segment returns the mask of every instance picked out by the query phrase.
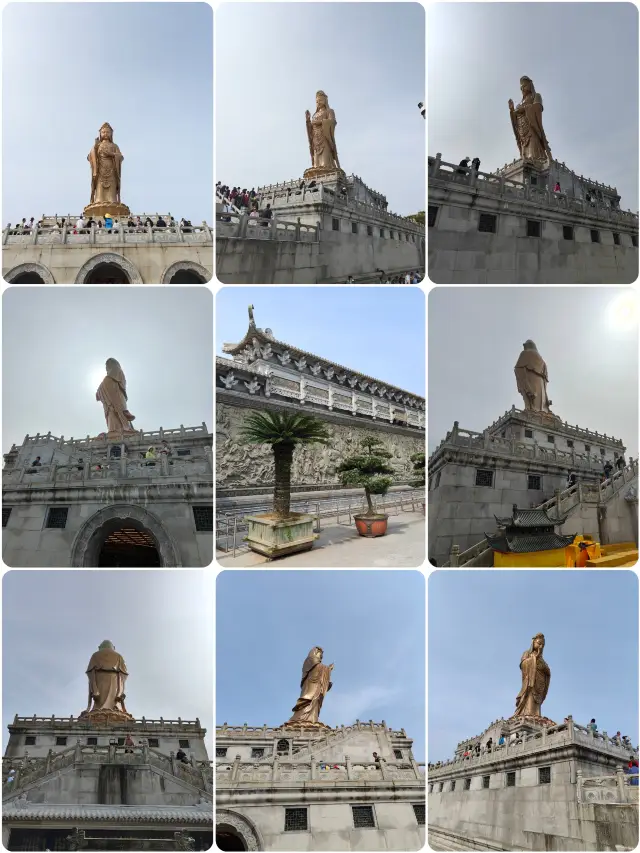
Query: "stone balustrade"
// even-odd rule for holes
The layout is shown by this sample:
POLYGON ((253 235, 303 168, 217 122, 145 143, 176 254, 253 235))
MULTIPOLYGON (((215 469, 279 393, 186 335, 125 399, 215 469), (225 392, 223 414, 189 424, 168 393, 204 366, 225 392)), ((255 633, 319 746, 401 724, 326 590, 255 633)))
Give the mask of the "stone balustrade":
POLYGON ((98 481, 120 480, 174 478, 178 477, 188 479, 201 476, 212 477, 212 450, 205 448, 203 454, 167 458, 166 454, 161 454, 154 460, 124 456, 112 458, 92 452, 91 457, 81 463, 57 464, 44 464, 34 467, 29 463, 4 471, 2 476, 3 486, 16 485, 36 485, 77 483, 86 484, 98 481))
POLYGON ((614 804, 638 804, 638 781, 632 784, 631 779, 639 779, 639 773, 625 773, 623 767, 619 766, 616 771, 615 775, 592 777, 584 777, 582 769, 577 771, 576 787, 577 802, 583 804, 597 803, 614 804))
POLYGON ((3 246, 55 245, 66 245, 75 246, 86 244, 101 246, 115 246, 129 244, 172 243, 207 245, 212 244, 212 233, 211 228, 204 220, 201 225, 181 227, 178 223, 172 227, 143 226, 129 227, 121 222, 118 230, 99 228, 94 225, 89 228, 81 229, 76 232, 75 224, 67 223, 61 228, 53 227, 34 227, 28 231, 7 225, 3 232, 3 246))
MULTIPOLYGON (((265 723, 262 727, 250 726, 246 723, 242 726, 228 726, 226 722, 221 726, 216 727, 216 736, 247 738, 245 737, 257 737, 262 738, 267 737, 285 736, 289 737, 318 739, 318 731, 311 731, 304 727, 297 728, 293 726, 268 727, 265 723)), ((333 736, 354 731, 371 730, 371 731, 380 730, 387 732, 391 736, 406 738, 406 733, 404 729, 397 731, 388 728, 384 719, 380 724, 370 720, 366 722, 357 720, 352 726, 341 726, 331 730, 325 737, 329 739, 333 736)))
POLYGON ((556 212, 571 213, 620 226, 626 226, 633 230, 637 230, 639 221, 638 214, 618 209, 598 202, 590 203, 558 193, 554 193, 551 189, 543 190, 501 175, 486 173, 441 160, 441 154, 437 154, 435 158, 428 157, 429 179, 449 182, 466 185, 473 189, 508 199, 533 202, 539 207, 545 207, 556 212))
MULTIPOLYGON (((205 422, 198 426, 186 427, 181 424, 179 428, 166 429, 161 427, 157 430, 145 431, 140 429, 133 434, 127 436, 127 441, 139 440, 143 443, 155 443, 170 439, 187 438, 200 435, 208 435, 209 431, 205 422)), ((107 434, 103 433, 95 437, 87 436, 83 439, 74 439, 74 437, 67 439, 63 436, 57 437, 50 432, 46 434, 26 435, 22 444, 22 448, 30 444, 37 445, 47 441, 52 441, 59 447, 72 447, 80 449, 86 449, 107 444, 107 434)), ((17 450, 18 446, 14 444, 11 451, 17 450)))
MULTIPOLYGON (((609 186, 589 178, 586 178, 582 175, 578 176, 574 171, 568 168, 564 162, 552 161, 556 168, 579 179, 582 183, 594 188, 607 191, 615 195, 618 195, 617 188, 609 186)), ((496 174, 500 174, 519 162, 518 158, 510 162, 512 163, 506 164, 496 170, 496 174)))
POLYGON ((320 238, 320 223, 316 226, 301 223, 299 216, 296 223, 274 214, 271 218, 254 218, 239 212, 216 212, 216 232, 218 236, 243 239, 275 240, 297 242, 318 242, 320 238))
MULTIPOLYGON (((46 717, 35 715, 29 716, 23 716, 15 715, 10 726, 29 726, 35 723, 39 729, 50 727, 57 729, 68 726, 92 729, 96 726, 87 718, 71 716, 67 717, 61 717, 53 715, 46 717)), ((181 731, 200 729, 201 725, 199 718, 192 720, 184 720, 180 717, 173 719, 166 719, 162 717, 155 719, 149 719, 145 717, 129 720, 121 726, 112 726, 120 729, 133 732, 136 728, 169 727, 175 728, 181 731)))
MULTIPOLYGON (((582 440, 589 441, 602 441, 623 448, 623 440, 593 431, 583 427, 570 425, 566 422, 560 422, 562 431, 582 440)), ((553 429, 531 417, 531 413, 517 408, 513 404, 511 409, 504 412, 504 414, 491 424, 488 431, 500 428, 504 424, 509 422, 513 416, 520 416, 529 421, 535 426, 553 429)), ((483 433, 475 433, 479 435, 483 433)))
POLYGON ((296 762, 289 759, 282 760, 277 754, 272 760, 250 761, 241 761, 238 756, 233 762, 219 762, 216 766, 216 785, 218 789, 232 785, 257 782, 290 784, 294 782, 318 783, 329 782, 407 780, 424 780, 423 764, 413 761, 401 761, 387 762, 382 757, 378 763, 351 762, 349 756, 345 756, 345 762, 322 761, 296 762))
POLYGON ((545 727, 533 734, 525 733, 512 742, 505 739, 505 744, 501 746, 496 745, 490 750, 483 748, 479 755, 472 755, 468 757, 459 756, 428 768, 429 779, 433 781, 449 777, 452 773, 467 772, 494 762, 537 752, 544 752, 551 748, 576 744, 586 746, 597 745, 598 750, 620 760, 628 760, 629 753, 638 754, 638 748, 627 746, 608 736, 607 732, 593 732, 569 719, 566 723, 545 727))

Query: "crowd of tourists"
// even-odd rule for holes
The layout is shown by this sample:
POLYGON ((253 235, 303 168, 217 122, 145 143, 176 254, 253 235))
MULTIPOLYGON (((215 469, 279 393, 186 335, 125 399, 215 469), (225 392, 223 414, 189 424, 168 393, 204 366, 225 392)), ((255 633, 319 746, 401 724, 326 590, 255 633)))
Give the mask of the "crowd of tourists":
MULTIPOLYGON (((389 275, 381 270, 376 270, 376 277, 370 282, 358 282, 361 283, 400 284, 418 284, 423 280, 424 275, 415 270, 389 275)), ((356 284, 354 276, 349 275, 344 283, 349 284, 356 284)))
MULTIPOLYGON (((93 225, 99 229, 104 229, 110 233, 125 230, 129 232, 144 231, 148 227, 176 229, 176 222, 173 216, 168 217, 168 222, 160 215, 156 217, 155 222, 149 215, 143 222, 140 216, 129 217, 127 221, 112 217, 106 214, 104 219, 80 216, 75 222, 64 218, 53 223, 42 220, 36 221, 33 216, 28 222, 25 217, 14 229, 17 233, 28 234, 35 230, 42 231, 61 231, 66 226, 71 233, 76 234, 90 230, 93 225)), ((193 230, 193 226, 190 220, 182 218, 179 224, 182 231, 189 232, 193 230)))

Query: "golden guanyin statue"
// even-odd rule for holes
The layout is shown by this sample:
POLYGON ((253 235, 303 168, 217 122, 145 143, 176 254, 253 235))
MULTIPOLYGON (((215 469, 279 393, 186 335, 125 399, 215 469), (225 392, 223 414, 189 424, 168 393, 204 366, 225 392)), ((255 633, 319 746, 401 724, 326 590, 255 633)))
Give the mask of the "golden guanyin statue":
POLYGON ((550 681, 550 669, 543 657, 545 642, 544 634, 539 633, 533 637, 531 647, 523 653, 520 665, 522 676, 522 687, 516 698, 516 706, 514 717, 542 717, 541 707, 547 695, 550 681))
POLYGON ((316 727, 327 728, 324 724, 319 722, 319 715, 325 695, 332 688, 331 675, 334 665, 326 665, 322 663, 323 651, 321 647, 314 647, 310 651, 303 665, 300 696, 293 709, 293 715, 285 726, 316 727))
POLYGON ((123 156, 118 146, 113 140, 113 128, 106 122, 101 128, 92 148, 87 157, 91 167, 91 197, 90 204, 84 209, 84 213, 102 217, 109 214, 116 217, 129 215, 129 208, 121 202, 121 177, 123 156))
POLYGON ((546 138, 542 122, 543 103, 541 95, 536 92, 533 82, 528 76, 522 76, 520 82, 522 101, 515 107, 511 98, 508 102, 511 120, 521 158, 525 161, 534 163, 540 166, 550 163, 552 156, 549 144, 546 138))
POLYGON ((342 172, 339 161, 335 139, 335 128, 337 123, 334 110, 329 107, 328 98, 325 92, 320 90, 316 94, 316 109, 312 117, 308 109, 305 114, 307 132, 312 163, 312 167, 304 172, 305 179, 330 173, 342 172))

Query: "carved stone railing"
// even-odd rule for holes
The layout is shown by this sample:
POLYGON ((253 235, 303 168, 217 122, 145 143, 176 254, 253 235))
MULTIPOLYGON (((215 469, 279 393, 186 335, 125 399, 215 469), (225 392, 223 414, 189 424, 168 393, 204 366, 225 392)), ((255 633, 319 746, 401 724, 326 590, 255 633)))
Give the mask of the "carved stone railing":
POLYGON ((299 217, 293 222, 275 214, 270 218, 259 217, 255 218, 240 212, 216 212, 216 232, 218 237, 227 237, 239 239, 248 239, 271 240, 298 242, 319 242, 320 236, 320 224, 315 226, 302 223, 299 217))
MULTIPOLYGON (((547 510, 555 509, 555 518, 561 518, 583 503, 590 504, 604 504, 611 500, 624 486, 638 477, 638 459, 632 461, 625 468, 617 471, 608 479, 599 484, 578 483, 567 488, 563 491, 558 491, 554 497, 534 507, 547 510)), ((442 567, 463 567, 471 564, 478 565, 477 560, 481 558, 483 566, 487 560, 482 560, 483 556, 488 556, 490 551, 487 540, 484 538, 473 546, 460 553, 457 545, 453 545, 450 558, 442 567)))
POLYGON ((591 204, 578 199, 555 193, 550 189, 542 191, 530 185, 499 175, 477 171, 470 167, 465 167, 450 163, 441 160, 441 154, 437 154, 435 158, 428 157, 429 182, 438 181, 465 185, 476 191, 499 196, 510 201, 515 200, 530 202, 556 212, 564 212, 613 224, 634 230, 638 229, 638 214, 613 208, 598 202, 591 204))
MULTIPOLYGON (((95 728, 94 724, 88 719, 72 715, 68 717, 53 716, 44 716, 34 715, 30 716, 23 716, 15 715, 9 726, 29 726, 36 723, 39 729, 49 727, 58 729, 68 726, 79 727, 85 729, 91 729, 95 728)), ((192 731, 202 729, 200 719, 186 720, 179 717, 167 719, 163 718, 148 718, 144 717, 126 721, 126 724, 112 726, 112 728, 128 731, 153 727, 165 729, 169 727, 181 731, 192 731)))
POLYGON ((294 761, 276 756, 270 760, 243 762, 238 758, 232 763, 217 763, 216 768, 216 784, 218 788, 236 784, 260 782, 264 783, 293 782, 320 783, 327 782, 356 781, 373 782, 391 780, 424 780, 424 771, 419 769, 425 765, 414 761, 399 761, 387 762, 382 757, 378 763, 352 762, 348 755, 344 762, 294 761))
POLYGON ((638 772, 632 773, 625 773, 622 767, 618 767, 614 775, 594 777, 584 777, 582 769, 577 771, 576 797, 579 804, 587 805, 591 803, 602 804, 638 804, 638 772))
MULTIPOLYGON (((613 445, 619 448, 623 448, 623 440, 593 431, 583 427, 570 425, 566 422, 560 422, 560 429, 563 434, 567 434, 580 439, 586 442, 593 441, 598 441, 613 445)), ((555 431, 554 427, 537 421, 536 416, 524 410, 521 410, 512 405, 511 409, 504 412, 504 414, 491 424, 488 429, 489 432, 499 428, 504 424, 510 421, 514 416, 518 416, 540 428, 548 429, 555 431)))
POLYGON ((132 765, 149 764, 170 774, 201 790, 209 792, 213 791, 213 762, 198 761, 194 765, 185 763, 177 759, 174 752, 166 755, 148 747, 146 743, 141 746, 128 747, 111 744, 107 746, 82 746, 78 740, 76 745, 55 754, 51 748, 45 758, 30 758, 27 751, 21 759, 3 758, 3 795, 11 794, 40 779, 73 764, 103 764, 132 765))
POLYGON ((121 222, 118 230, 95 227, 76 230, 74 224, 65 224, 62 228, 54 227, 35 227, 28 231, 8 225, 3 231, 3 246, 60 245, 78 246, 82 244, 104 246, 162 243, 172 243, 206 245, 212 244, 212 229, 204 220, 201 225, 184 227, 177 224, 171 227, 143 226, 129 227, 121 222))
MULTIPOLYGON (((318 740, 318 732, 310 730, 304 727, 297 728, 293 726, 269 727, 265 724, 261 727, 247 725, 237 726, 229 726, 225 723, 216 728, 216 736, 236 737, 240 740, 250 737, 262 738, 271 737, 301 738, 307 740, 318 740)), ((379 724, 371 720, 367 722, 357 720, 352 726, 340 726, 330 731, 336 735, 353 731, 374 730, 384 730, 392 737, 407 738, 405 730, 391 730, 383 719, 379 724)), ((324 737, 332 737, 329 732, 324 737)))
MULTIPOLYGON (((187 438, 199 435, 208 435, 209 431, 205 422, 198 426, 188 427, 181 425, 177 428, 168 429, 160 428, 156 430, 147 431, 139 430, 127 437, 127 441, 140 441, 147 443, 168 439, 187 438)), ((107 434, 103 433, 95 437, 87 436, 81 439, 58 437, 49 432, 46 434, 26 435, 21 446, 24 447, 30 444, 40 444, 45 441, 52 441, 59 447, 72 447, 80 449, 86 449, 96 446, 107 446, 107 434)), ((11 449, 16 450, 18 446, 14 444, 11 449)))
POLYGON ((469 772, 495 762, 530 754, 573 744, 593 747, 614 759, 628 761, 629 754, 637 755, 639 749, 624 745, 609 737, 606 732, 591 732, 587 727, 577 724, 571 719, 565 723, 543 728, 535 734, 525 733, 513 742, 506 741, 502 746, 494 746, 491 750, 483 749, 480 754, 467 757, 457 756, 450 760, 428 768, 429 781, 434 781, 449 777, 452 772, 469 772))

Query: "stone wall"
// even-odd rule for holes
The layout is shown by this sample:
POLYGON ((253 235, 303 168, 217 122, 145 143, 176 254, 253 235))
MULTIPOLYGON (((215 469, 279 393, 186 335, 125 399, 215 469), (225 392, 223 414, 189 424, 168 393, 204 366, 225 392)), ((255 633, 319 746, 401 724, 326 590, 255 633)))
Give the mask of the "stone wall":
MULTIPOLYGON (((338 482, 336 468, 345 457, 359 452, 359 442, 366 436, 373 436, 381 440, 384 446, 392 455, 390 462, 399 480, 407 481, 413 477, 413 466, 409 459, 412 454, 424 451, 424 439, 422 435, 410 436, 386 426, 372 424, 348 426, 332 422, 329 418, 323 418, 323 413, 314 411, 313 414, 326 422, 332 434, 331 445, 312 445, 295 447, 291 479, 294 485, 333 483, 338 482)), ((270 446, 243 444, 239 437, 240 427, 249 415, 254 414, 256 410, 228 405, 218 402, 216 406, 216 484, 221 487, 260 485, 272 485, 274 478, 273 455, 270 446)))

